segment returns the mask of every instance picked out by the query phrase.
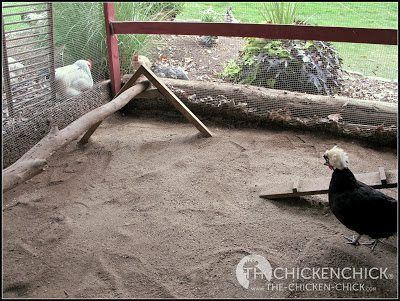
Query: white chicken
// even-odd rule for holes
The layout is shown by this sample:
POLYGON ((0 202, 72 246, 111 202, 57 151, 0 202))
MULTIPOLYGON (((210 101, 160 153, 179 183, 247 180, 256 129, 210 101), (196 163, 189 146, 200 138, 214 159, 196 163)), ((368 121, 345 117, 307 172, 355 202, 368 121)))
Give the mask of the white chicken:
MULTIPOLYGON (((17 83, 22 75, 23 75, 25 68, 25 67, 22 63, 18 62, 13 58, 12 57, 8 57, 8 64, 10 79, 10 84, 13 85, 17 83)), ((4 77, 2 77, 2 83, 4 87, 4 77)), ((4 69, 3 72, 4 74, 4 69)))
POLYGON ((78 60, 73 64, 58 68, 55 71, 55 83, 56 87, 57 97, 65 97, 69 98, 80 94, 80 93, 93 87, 93 79, 91 74, 92 62, 89 58, 89 60, 78 60))
POLYGON ((28 12, 30 13, 25 13, 21 14, 21 20, 25 21, 31 26, 40 26, 45 25, 47 24, 47 20, 43 20, 41 19, 47 18, 48 15, 47 12, 35 13, 37 12, 28 12))

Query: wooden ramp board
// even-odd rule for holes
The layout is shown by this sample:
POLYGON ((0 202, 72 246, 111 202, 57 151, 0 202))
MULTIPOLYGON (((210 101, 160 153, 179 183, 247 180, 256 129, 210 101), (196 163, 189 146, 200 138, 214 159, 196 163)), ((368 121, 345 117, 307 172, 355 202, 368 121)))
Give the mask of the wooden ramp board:
MULTIPOLYGON (((322 178, 310 179, 295 179, 289 183, 275 184, 271 184, 270 187, 266 187, 260 195, 261 198, 272 199, 286 198, 320 194, 324 194, 328 193, 331 177, 320 177, 322 178)), ((356 179, 376 189, 389 188, 397 187, 398 176, 397 175, 397 170, 386 171, 380 166, 379 171, 359 174, 355 174, 356 179)))
MULTIPOLYGON (((205 137, 212 137, 212 133, 185 105, 164 83, 160 81, 160 80, 150 69, 143 65, 141 65, 124 86, 120 90, 113 99, 119 96, 123 92, 135 84, 136 81, 143 75, 147 78, 168 101, 180 112, 185 116, 187 120, 193 124, 202 134, 205 137)), ((99 122, 92 126, 81 138, 78 143, 81 145, 88 143, 90 137, 100 125, 103 121, 99 121, 99 122)), ((154 93, 154 88, 149 90, 154 93)))
POLYGON ((142 74, 158 89, 160 93, 164 95, 167 100, 190 122, 202 133, 204 137, 212 137, 212 133, 209 130, 186 106, 162 81, 160 81, 158 77, 148 68, 144 65, 141 65, 136 73, 142 74))

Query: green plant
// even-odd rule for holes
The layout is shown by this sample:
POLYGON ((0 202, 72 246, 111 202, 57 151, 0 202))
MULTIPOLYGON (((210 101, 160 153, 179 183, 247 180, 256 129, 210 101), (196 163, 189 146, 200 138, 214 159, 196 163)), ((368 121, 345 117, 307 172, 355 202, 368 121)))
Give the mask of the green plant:
MULTIPOLYGON (((124 3, 116 3, 115 6, 116 19, 126 21, 143 21, 158 20, 156 21, 166 20, 176 15, 182 10, 184 3, 166 2, 126 2, 124 3)), ((124 73, 130 71, 131 58, 133 53, 145 53, 147 48, 158 42, 154 37, 144 34, 131 34, 129 35, 118 35, 118 42, 120 54, 120 61, 121 69, 124 73)))
POLYGON ((266 22, 271 22, 274 24, 294 24, 298 19, 299 12, 298 7, 298 3, 294 2, 269 2, 267 3, 262 3, 262 8, 261 13, 266 22))
MULTIPOLYGON (((185 3, 179 2, 160 2, 156 3, 151 4, 151 12, 157 21, 158 20, 164 20, 176 17, 179 13, 183 10, 185 3)), ((149 5, 147 4, 145 3, 145 5, 149 5)))
POLYGON ((202 14, 201 18, 202 22, 216 22, 218 18, 218 15, 211 7, 206 10, 202 12, 202 14))
POLYGON ((229 60, 222 73, 221 74, 222 77, 229 80, 233 80, 233 81, 237 79, 241 71, 241 67, 233 60, 229 60))
POLYGON ((54 9, 54 29, 55 33, 56 59, 59 65, 67 65, 73 63, 77 60, 82 59, 92 59, 94 63, 92 73, 95 75, 101 75, 105 78, 107 71, 104 16, 101 3, 69 3, 55 2, 53 7, 54 9))
MULTIPOLYGON (((82 3, 78 2, 54 2, 54 21, 55 35, 56 57, 59 65, 65 65, 70 64, 79 59, 92 59, 94 63, 92 73, 96 79, 108 78, 106 41, 104 16, 102 3, 90 2, 86 2, 82 3)), ((183 3, 163 2, 125 2, 121 3, 115 3, 115 16, 117 20, 130 21, 160 20, 169 18, 174 13, 179 13, 183 6, 183 3)), ((135 35, 119 35, 118 40, 121 70, 125 71, 130 70, 131 55, 135 52, 141 52, 153 42, 149 35, 135 35)))
POLYGON ((155 21, 162 20, 166 20, 179 14, 184 7, 184 3, 174 2, 127 2, 123 3, 116 3, 115 6, 116 12, 116 16, 118 20, 131 21, 138 21, 151 20, 155 21))
POLYGON ((341 59, 336 51, 330 43, 318 41, 307 41, 269 40, 253 38, 249 38, 237 61, 231 61, 225 66, 224 70, 221 74, 222 78, 238 83, 251 84, 270 88, 329 95, 334 94, 341 86, 341 59))
MULTIPOLYGON (((271 40, 259 39, 257 38, 248 38, 245 46, 233 68, 233 62, 228 63, 221 75, 224 78, 235 82, 263 86, 270 88, 329 95, 333 94, 339 90, 341 86, 341 65, 342 61, 332 44, 319 41, 271 40)), ((298 3, 271 2, 263 4, 264 8, 263 14, 266 21, 278 24, 296 24, 306 23, 298 19, 298 3)))

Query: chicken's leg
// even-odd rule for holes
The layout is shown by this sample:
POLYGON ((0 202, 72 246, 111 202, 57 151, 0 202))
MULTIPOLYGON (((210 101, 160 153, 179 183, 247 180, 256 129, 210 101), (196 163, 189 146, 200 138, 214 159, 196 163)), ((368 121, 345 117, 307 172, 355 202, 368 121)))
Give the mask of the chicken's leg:
POLYGON ((378 242, 382 242, 378 239, 376 239, 366 242, 360 244, 363 245, 372 245, 371 251, 372 249, 373 251, 376 246, 378 242))
POLYGON ((356 238, 354 234, 352 237, 345 236, 343 235, 346 240, 349 240, 345 243, 351 244, 355 246, 359 245, 360 243, 359 244, 359 239, 360 239, 362 235, 360 233, 356 238))

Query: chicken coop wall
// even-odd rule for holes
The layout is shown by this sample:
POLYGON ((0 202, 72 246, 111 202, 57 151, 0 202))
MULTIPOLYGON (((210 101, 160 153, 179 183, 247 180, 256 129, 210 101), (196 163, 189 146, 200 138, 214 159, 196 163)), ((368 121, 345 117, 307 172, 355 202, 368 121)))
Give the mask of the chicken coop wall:
POLYGON ((7 118, 9 117, 14 120, 23 118, 27 113, 28 108, 34 106, 50 101, 54 91, 51 86, 52 78, 54 78, 54 48, 52 36, 53 23, 52 14, 52 4, 37 3, 32 5, 23 4, 4 6, 2 7, 7 12, 2 15, 2 35, 3 45, 2 49, 3 69, 3 84, 5 92, 5 101, 6 106, 3 110, 3 117, 7 118), (10 26, 28 23, 30 27, 8 30, 10 26), (26 11, 22 14, 12 12, 12 8, 22 8, 26 11), (21 21, 10 21, 10 17, 21 16, 21 21), (29 21, 31 15, 39 17, 29 21), (34 35, 37 39, 31 40, 34 35))
MULTIPOLYGON (((286 36, 282 36, 282 26, 277 26, 273 31, 259 30, 279 35, 265 39, 244 38, 256 27, 265 25, 264 21, 252 19, 262 10, 262 3, 250 3, 232 4, 233 9, 222 3, 193 3, 153 2, 149 3, 133 2, 129 3, 115 3, 115 24, 108 28, 117 38, 120 70, 114 74, 132 74, 135 68, 132 63, 134 54, 139 54, 141 63, 147 57, 153 71, 167 83, 177 96, 199 115, 219 117, 229 116, 225 123, 241 119, 256 123, 291 125, 301 127, 302 121, 309 124, 319 123, 318 131, 328 127, 357 127, 361 133, 367 127, 367 132, 397 132, 397 32, 383 24, 368 19, 363 21, 372 31, 352 31, 353 20, 344 6, 336 7, 342 17, 340 21, 316 17, 309 22, 327 27, 337 26, 331 34, 336 35, 335 30, 348 31, 344 35, 347 43, 321 41, 313 52, 306 48, 326 34, 316 27, 311 29, 316 40, 300 39, 298 28, 287 26, 286 36), (331 94, 320 79, 317 91, 304 83, 318 76, 318 61, 325 65, 330 59, 320 60, 316 52, 328 48, 327 56, 334 56, 336 52, 341 59, 341 80, 344 84, 340 91, 331 94), (277 81, 272 77, 278 75, 276 66, 290 66, 291 62, 303 62, 306 68, 314 68, 301 83, 294 81, 295 76, 288 74, 277 81), (285 98, 291 91, 305 97, 299 102, 297 96, 284 102, 266 100, 242 94, 247 87, 258 89, 271 89, 285 98), (319 96, 326 101, 346 97, 351 100, 342 108, 317 106, 306 98, 319 96), (214 84, 232 85, 223 91, 212 88, 214 84), (123 21, 145 21, 130 25, 122 24, 123 21), (168 83, 170 79, 182 80, 178 85, 168 83), (364 106, 352 106, 357 101, 369 104, 364 106), (352 111, 359 111, 358 116, 348 113, 352 111), (362 42, 377 43, 383 42, 387 44, 366 44, 362 42), (191 89, 190 82, 197 82, 191 89), (123 30, 132 34, 121 34, 123 30)), ((54 3, 52 4, 53 16, 53 31, 40 36, 41 32, 32 32, 48 28, 52 18, 46 11, 47 3, 26 4, 12 7, 3 4, 3 15, 5 26, 3 43, 18 30, 32 31, 29 42, 21 57, 28 59, 21 64, 37 59, 33 51, 46 45, 39 46, 45 36, 48 42, 53 38, 54 48, 54 90, 50 86, 52 72, 44 67, 37 76, 45 79, 50 89, 49 102, 40 96, 21 106, 24 110, 22 115, 7 116, 7 93, 3 93, 3 164, 7 166, 18 158, 42 138, 48 131, 50 122, 56 123, 62 128, 82 115, 110 99, 109 86, 104 81, 113 77, 109 70, 109 61, 107 57, 107 35, 103 3, 54 3), (83 81, 82 90, 70 89, 64 79, 74 77, 73 66, 78 60, 91 61, 91 81, 83 81), (48 23, 34 25, 44 21, 48 23)), ((133 102, 138 114, 145 114, 147 109, 156 109, 162 114, 171 114, 169 107, 154 99, 146 102, 133 102)), ((7 57, 13 57, 13 50, 7 42, 7 57)), ((36 80, 32 74, 28 74, 27 82, 36 80)), ((21 85, 25 79, 21 78, 17 83, 21 85)), ((28 84, 26 89, 35 88, 28 84)), ((51 65, 51 57, 46 61, 51 65)), ((325 3, 327 7, 333 4, 325 3)))
MULTIPOLYGON (((145 42, 138 48, 139 60, 135 59, 133 53, 125 50, 124 43, 120 43, 119 51, 121 64, 121 74, 133 73, 141 62, 151 68, 158 77, 184 80, 188 80, 187 84, 171 84, 171 89, 185 102, 194 109, 201 107, 201 112, 214 110, 218 114, 240 117, 288 126, 310 128, 321 131, 326 130, 352 136, 369 137, 381 144, 395 145, 397 131, 398 65, 397 30, 383 28, 352 28, 353 19, 347 17, 345 6, 337 8, 342 17, 341 24, 324 20, 326 26, 292 25, 239 24, 247 18, 245 10, 235 11, 227 6, 222 11, 220 3, 209 3, 205 11, 196 10, 190 6, 202 6, 188 3, 178 16, 150 17, 144 20, 129 18, 111 22, 112 32, 125 41, 133 39, 145 42), (267 89, 265 93, 276 94, 271 89, 282 92, 274 100, 243 94, 247 87, 267 89), (233 84, 229 88, 222 91, 212 83, 233 84), (215 17, 210 19, 202 19, 211 12, 215 17), (308 101, 310 97, 314 99, 317 94, 322 96, 314 101, 308 101), (293 98, 286 101, 278 101, 286 96, 293 98), (300 93, 300 97, 289 92, 300 93), (213 6, 220 10, 213 12, 213 6), (188 17, 188 10, 193 14, 188 17), (197 82, 191 86, 192 80, 197 82)), ((134 109, 156 107, 164 110, 168 107, 148 100, 134 105, 134 109)), ((255 10, 260 4, 248 2, 246 8, 255 10)))
POLYGON ((110 99, 109 85, 102 83, 108 79, 103 10, 102 3, 42 3, 2 3, 3 33, 3 49, 2 56, 3 62, 7 62, 10 57, 16 60, 21 67, 15 70, 7 68, 13 64, 3 64, 3 85, 2 102, 3 168, 14 162, 48 133, 51 124, 57 124, 59 128, 63 128, 84 114, 103 104, 110 99), (87 62, 91 61, 92 68, 89 75, 85 77, 79 76, 80 67, 75 64, 79 60, 87 62), (9 105, 10 95, 12 99, 13 113, 9 105), (90 38, 97 34, 95 42, 90 38), (10 79, 10 84, 4 83, 10 79))

